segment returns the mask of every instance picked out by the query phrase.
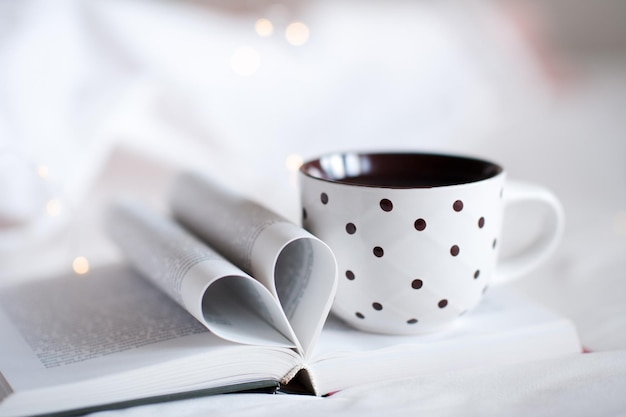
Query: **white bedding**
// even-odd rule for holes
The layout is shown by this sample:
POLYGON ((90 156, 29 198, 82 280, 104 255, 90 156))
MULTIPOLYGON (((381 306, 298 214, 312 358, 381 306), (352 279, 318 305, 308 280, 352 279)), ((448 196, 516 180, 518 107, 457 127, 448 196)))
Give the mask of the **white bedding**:
MULTIPOLYGON (((464 6, 371 2, 359 7, 343 2, 294 3, 282 14, 310 23, 312 36, 307 46, 291 47, 278 35, 266 40, 254 36, 251 21, 268 10, 262 1, 251 15, 228 14, 216 3, 196 13, 192 3, 75 1, 0 4, 0 147, 4 153, 39 164, 62 167, 50 181, 63 190, 62 207, 69 215, 57 234, 42 229, 24 239, 0 225, 0 280, 5 283, 67 269, 75 255, 84 254, 96 265, 120 257, 101 232, 99 220, 103 205, 116 194, 134 193, 160 206, 173 171, 184 166, 200 167, 297 221, 297 193, 284 160, 293 152, 306 157, 331 150, 385 148, 451 151, 483 156, 503 163, 511 177, 539 182, 551 188, 563 202, 568 220, 563 241, 554 255, 536 271, 510 286, 572 318, 589 353, 526 365, 448 373, 351 388, 327 398, 279 395, 233 394, 98 413, 103 416, 310 415, 428 415, 447 416, 532 415, 603 416, 626 415, 626 117, 626 59, 604 58, 571 67, 569 77, 549 78, 495 11, 476 1, 464 6), (241 78, 231 73, 227 57, 241 44, 257 48, 262 59, 256 76, 241 78)), ((503 244, 510 248, 523 241, 523 228, 512 226, 503 244)), ((0 220, 14 216, 23 207, 0 203, 0 220)), ((10 179, 0 169, 0 193, 10 179)))

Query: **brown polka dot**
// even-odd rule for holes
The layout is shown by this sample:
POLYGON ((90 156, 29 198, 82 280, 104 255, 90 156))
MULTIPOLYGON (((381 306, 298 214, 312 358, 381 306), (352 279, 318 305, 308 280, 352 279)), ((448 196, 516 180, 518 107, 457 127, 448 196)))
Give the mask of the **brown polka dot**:
POLYGON ((450 254, 455 257, 459 255, 460 251, 460 249, 458 245, 453 245, 450 249, 450 254))
POLYGON ((393 208, 393 203, 388 199, 382 199, 379 204, 380 204, 381 209, 386 212, 390 212, 393 208))
POLYGON ((423 284, 423 281, 419 279, 416 279, 412 281, 411 286, 414 289, 418 289, 422 288, 423 284))
POLYGON ((497 239, 494 239, 492 243, 492 248, 495 249, 497 245, 497 239))
POLYGON ((480 219, 478 221, 478 227, 482 229, 484 227, 485 223, 485 219, 484 217, 480 217, 480 219))
POLYGON ((327 194, 323 192, 320 196, 320 199, 323 204, 327 204, 329 200, 329 199, 327 194))
POLYGON ((345 273, 346 278, 349 280, 353 280, 355 279, 355 275, 354 274, 351 270, 347 270, 345 273))
POLYGON ((381 311, 383 308, 382 304, 378 303, 379 302, 374 302, 372 305, 373 308, 378 311, 381 311))
POLYGON ((366 318, 365 317, 362 313, 358 312, 355 313, 355 314, 357 318, 362 319, 366 318))
POLYGON ((418 320, 414 318, 407 320, 407 324, 414 324, 418 322, 418 320))
POLYGON ((416 220, 415 219, 414 226, 416 230, 421 231, 425 230, 427 224, 425 220, 421 218, 420 218, 416 220))
POLYGON ((474 279, 477 279, 480 275, 480 270, 476 270, 474 274, 474 279))
POLYGON ((453 203, 453 207, 454 211, 459 212, 463 210, 464 205, 462 201, 461 200, 457 200, 453 203))
POLYGON ((445 299, 443 299, 438 302, 438 307, 442 309, 444 308, 448 305, 448 301, 445 299))
POLYGON ((347 233, 352 235, 353 234, 356 232, 356 226, 352 223, 347 223, 345 227, 347 233))
POLYGON ((381 257, 384 255, 384 249, 378 246, 373 248, 373 253, 375 256, 380 258, 381 257))

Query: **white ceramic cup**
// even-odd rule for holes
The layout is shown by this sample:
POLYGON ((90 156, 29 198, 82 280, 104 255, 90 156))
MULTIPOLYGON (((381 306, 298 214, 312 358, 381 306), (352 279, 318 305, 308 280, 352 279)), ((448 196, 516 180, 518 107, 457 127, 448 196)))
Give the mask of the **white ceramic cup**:
POLYGON ((563 227, 562 207, 556 197, 542 186, 506 181, 503 168, 492 162, 462 156, 416 153, 347 153, 329 154, 303 164, 299 173, 303 226, 330 246, 338 261, 339 281, 333 312, 346 322, 362 330, 392 334, 413 334, 437 331, 445 328, 478 304, 489 285, 507 281, 527 273, 545 259, 558 243, 563 227), (548 214, 543 230, 537 240, 506 260, 497 261, 503 213, 507 206, 522 202, 542 205, 548 214))

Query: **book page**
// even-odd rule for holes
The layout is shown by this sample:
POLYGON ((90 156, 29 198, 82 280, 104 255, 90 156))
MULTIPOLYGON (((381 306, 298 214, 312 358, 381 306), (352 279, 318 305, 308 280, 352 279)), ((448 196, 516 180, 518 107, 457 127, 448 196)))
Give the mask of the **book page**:
POLYGON ((214 335, 169 297, 125 264, 92 269, 87 275, 71 275, 27 283, 0 290, 0 378, 11 384, 7 399, 0 401, 0 413, 27 415, 48 413, 52 410, 99 404, 200 389, 204 387, 216 387, 262 380, 280 380, 300 359, 292 349, 253 346, 229 342, 214 335))
POLYGON ((244 272, 227 261, 212 249, 198 240, 171 219, 137 203, 125 201, 111 207, 107 219, 107 228, 115 242, 133 266, 165 293, 185 308, 211 331, 223 338, 241 343, 297 347, 295 336, 279 305, 268 290, 244 272))
POLYGON ((492 288, 475 310, 462 317, 448 329, 433 333, 417 335, 391 335, 363 332, 352 328, 334 316, 327 321, 314 353, 313 359, 308 365, 313 369, 314 383, 321 394, 343 389, 356 384, 477 367, 484 367, 551 358, 562 355, 581 353, 581 345, 575 328, 569 320, 503 288, 492 288))
MULTIPOLYGON (((103 368, 92 371, 85 364, 92 362, 102 363, 106 358, 137 349, 184 338, 194 338, 206 339, 211 337, 206 328, 164 294, 128 268, 120 266, 112 266, 91 271, 87 276, 72 276, 62 279, 52 279, 27 283, 19 286, 6 288, 0 292, 0 327, 3 334, 0 359, 2 372, 16 390, 28 387, 66 382, 75 378, 84 378, 124 369, 128 364, 119 359, 103 368), (69 367, 76 370, 73 375, 66 375, 61 370, 69 367)), ((207 340, 195 347, 206 345, 207 340)))
POLYGON ((259 204, 233 192, 198 174, 183 173, 177 179, 172 189, 170 201, 174 217, 205 242, 264 285, 280 303, 306 355, 314 344, 328 314, 336 289, 337 281, 336 261, 328 246, 305 230, 259 204))
POLYGON ((485 335, 500 334, 511 330, 515 331, 536 325, 560 319, 556 314, 519 296, 503 288, 492 288, 475 310, 461 317, 447 328, 436 332, 412 335, 394 335, 380 334, 360 331, 353 328, 334 316, 327 321, 324 328, 323 335, 315 349, 315 357, 320 360, 337 356, 371 352, 381 349, 401 349, 417 345, 426 347, 438 342, 453 343, 462 343, 472 338, 479 338, 485 335))

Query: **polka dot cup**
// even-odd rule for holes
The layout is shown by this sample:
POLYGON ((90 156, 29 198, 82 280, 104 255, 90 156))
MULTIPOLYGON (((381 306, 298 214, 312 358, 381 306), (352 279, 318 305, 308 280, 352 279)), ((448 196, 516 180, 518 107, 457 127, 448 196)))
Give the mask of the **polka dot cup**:
POLYGON ((445 328, 478 304, 489 285, 516 278, 532 269, 550 253, 558 242, 563 224, 562 209, 557 199, 547 189, 531 184, 505 182, 505 171, 492 162, 458 156, 414 153, 380 153, 376 154, 336 153, 304 163, 299 172, 303 223, 304 227, 327 243, 335 253, 339 269, 339 285, 332 312, 355 327, 367 331, 392 334, 410 334, 434 332, 445 328), (535 242, 504 261, 497 262, 503 212, 510 204, 529 203, 542 205, 548 215, 543 232, 535 242))

